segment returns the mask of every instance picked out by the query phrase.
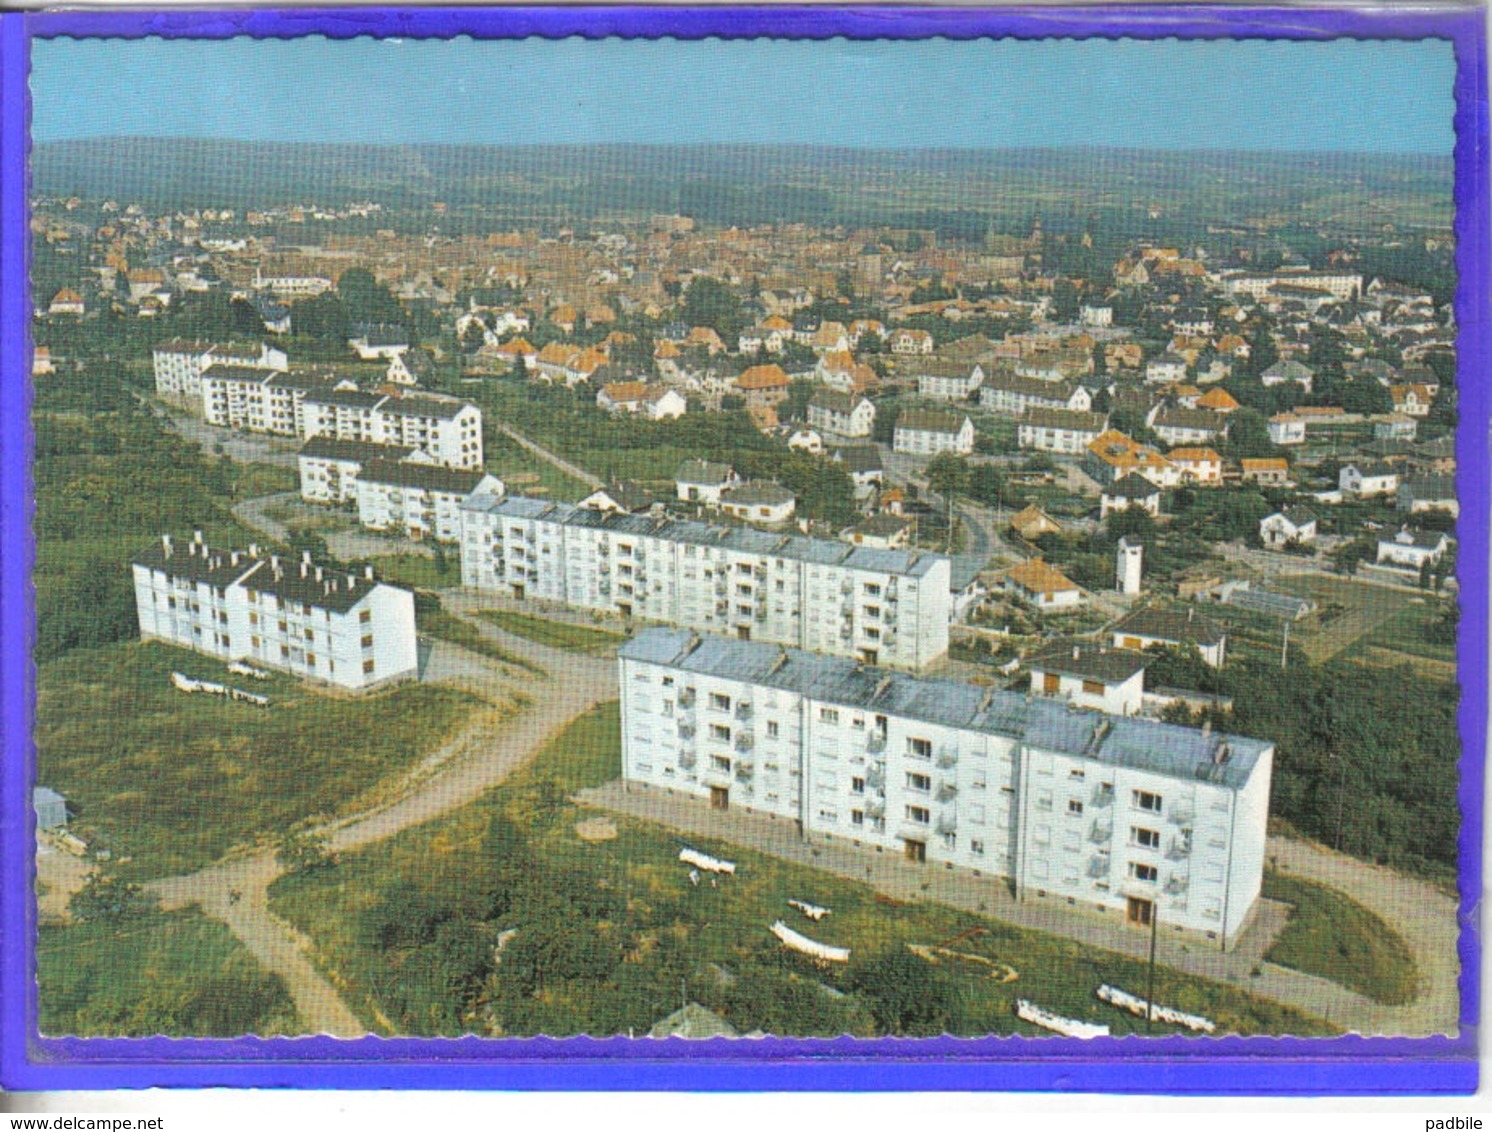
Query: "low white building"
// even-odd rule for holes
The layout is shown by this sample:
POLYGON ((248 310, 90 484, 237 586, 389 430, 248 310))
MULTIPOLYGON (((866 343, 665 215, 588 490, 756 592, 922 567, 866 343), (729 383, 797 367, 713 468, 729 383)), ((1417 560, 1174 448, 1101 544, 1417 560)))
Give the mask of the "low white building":
POLYGON ((1056 642, 1025 658, 1023 662, 1030 675, 1029 689, 1032 694, 1064 700, 1078 707, 1120 715, 1136 715, 1143 705, 1144 683, 1143 675, 1147 660, 1143 653, 1090 641, 1067 640, 1056 642))
POLYGON ((1154 517, 1159 516, 1161 493, 1160 488, 1140 474, 1131 472, 1115 483, 1102 488, 1100 500, 1100 519, 1107 518, 1110 514, 1138 507, 1154 517))
POLYGON ((417 675, 416 631, 413 592, 373 580, 372 571, 350 573, 314 565, 307 556, 298 561, 262 554, 256 546, 242 552, 208 547, 199 534, 190 542, 178 546, 167 536, 132 561, 140 637, 185 647, 227 661, 243 661, 356 691, 417 675))
POLYGON ((1285 412, 1270 417, 1267 426, 1269 438, 1274 445, 1281 446, 1304 444, 1307 437, 1306 420, 1295 413, 1285 412))
POLYGON ((1450 546, 1450 539, 1445 533, 1434 531, 1416 531, 1404 528, 1391 537, 1378 539, 1376 562, 1381 565, 1401 567, 1418 571, 1427 564, 1434 566, 1443 558, 1450 546))
POLYGON ((687 460, 680 467, 675 477, 676 493, 679 502, 692 502, 714 507, 720 506, 722 492, 742 482, 739 475, 728 465, 699 460, 687 460))
POLYGON ((864 396, 830 389, 817 389, 812 395, 807 406, 807 421, 810 427, 817 429, 833 438, 862 439, 872 435, 876 414, 875 404, 864 396))
POLYGON ((986 375, 984 367, 977 363, 930 358, 913 364, 908 368, 917 378, 919 396, 932 400, 947 401, 967 401, 982 384, 986 375))
POLYGON ((1397 492, 1400 480, 1399 472, 1390 465, 1381 463, 1354 463, 1347 464, 1340 468, 1338 485, 1341 491, 1363 498, 1393 494, 1397 492))
POLYGON ((973 453, 975 432, 971 419, 964 415, 936 410, 907 409, 898 416, 894 427, 893 448, 896 452, 920 455, 936 455, 947 452, 959 455, 967 455, 973 453))
POLYGON ((1225 630, 1209 617, 1199 613, 1193 605, 1181 611, 1154 606, 1148 606, 1133 611, 1113 624, 1109 630, 1114 648, 1141 652, 1152 647, 1195 648, 1208 666, 1219 668, 1225 661, 1227 636, 1225 630))
POLYGON ((1259 532, 1264 546, 1271 549, 1279 549, 1292 544, 1304 546, 1315 542, 1318 531, 1318 520, 1316 515, 1304 507, 1288 506, 1267 516, 1260 521, 1259 532))
POLYGON ((787 521, 795 514, 796 496, 783 486, 773 483, 747 482, 724 489, 720 497, 720 508, 726 514, 743 521, 761 525, 776 525, 787 521))
POLYGON ((1061 702, 949 681, 922 680, 808 652, 666 629, 648 629, 619 651, 624 779, 699 799, 720 810, 739 806, 791 822, 803 836, 874 850, 987 878, 992 890, 1012 883, 1020 900, 1057 899, 1099 912, 1141 933, 1154 922, 1229 946, 1250 923, 1261 889, 1273 748, 1268 742, 1134 718, 1072 711, 1061 702))

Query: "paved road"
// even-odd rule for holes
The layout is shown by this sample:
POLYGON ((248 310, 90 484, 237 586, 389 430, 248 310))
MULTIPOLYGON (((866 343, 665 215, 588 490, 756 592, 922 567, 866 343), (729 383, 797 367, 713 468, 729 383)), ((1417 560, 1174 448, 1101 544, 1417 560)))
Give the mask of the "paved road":
MULTIPOLYGON (((1455 952, 1456 914, 1454 903, 1427 884, 1298 842, 1272 837, 1267 850, 1278 868, 1341 889, 1377 912, 1405 935, 1425 976, 1425 990, 1415 1002, 1403 1007, 1386 1007, 1328 981, 1264 962, 1262 957, 1285 923, 1287 908, 1272 901, 1263 901, 1257 919, 1231 952, 1161 933, 1157 959, 1167 966, 1302 1009, 1356 1033, 1419 1036, 1454 1032, 1457 1013, 1455 952)), ((935 870, 909 863, 895 855, 877 855, 843 841, 815 836, 811 843, 798 838, 795 823, 737 809, 716 812, 700 801, 654 788, 612 782, 576 796, 581 804, 660 823, 693 836, 714 838, 857 881, 902 901, 929 900, 1141 959, 1148 956, 1149 934, 1123 929, 1116 919, 1051 901, 1016 901, 1002 882, 959 871, 935 870)))
POLYGON ((509 426, 499 424, 498 431, 536 456, 546 461, 560 470, 593 488, 605 487, 605 481, 532 441, 509 426))
MULTIPOLYGON (((401 791, 383 806, 327 823, 313 832, 326 833, 332 853, 352 852, 465 806, 502 781, 580 714, 616 696, 615 661, 555 650, 503 632, 484 620, 457 614, 511 652, 542 668, 546 676, 523 675, 523 683, 515 684, 500 665, 466 652, 466 675, 475 676, 486 663, 488 693, 503 690, 523 698, 516 713, 487 707, 474 713, 461 733, 414 768, 401 791)), ((271 849, 243 848, 193 874, 157 880, 146 886, 167 910, 193 905, 226 924, 265 968, 283 978, 305 1032, 355 1037, 368 1031, 312 959, 313 945, 269 909, 268 888, 285 871, 271 849)))

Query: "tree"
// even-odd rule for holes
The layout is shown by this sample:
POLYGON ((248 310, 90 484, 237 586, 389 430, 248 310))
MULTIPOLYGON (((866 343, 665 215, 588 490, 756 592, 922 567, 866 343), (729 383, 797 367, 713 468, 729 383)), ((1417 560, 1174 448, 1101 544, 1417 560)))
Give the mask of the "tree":
POLYGON ((276 854, 280 863, 291 873, 301 873, 319 870, 336 863, 331 851, 329 837, 324 833, 309 831, 286 834, 276 846, 276 854))
POLYGON ((734 344, 744 324, 740 300, 727 284, 706 276, 695 276, 684 293, 683 318, 692 326, 703 326, 713 328, 727 344, 734 344))
POLYGON ((143 914, 154 909, 158 901, 140 886, 123 880, 116 876, 96 871, 89 875, 82 888, 70 898, 68 909, 73 918, 80 921, 99 920, 118 920, 143 914))
POLYGON ((1269 456, 1275 452, 1275 446, 1269 437, 1267 421, 1263 413, 1256 409, 1243 407, 1230 414, 1226 447, 1229 455, 1236 458, 1269 456))

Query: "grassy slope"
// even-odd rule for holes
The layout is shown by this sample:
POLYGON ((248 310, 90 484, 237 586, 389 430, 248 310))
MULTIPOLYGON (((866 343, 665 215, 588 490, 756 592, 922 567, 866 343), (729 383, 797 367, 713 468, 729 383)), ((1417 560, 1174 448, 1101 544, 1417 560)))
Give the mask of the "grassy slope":
POLYGON ((171 874, 202 866, 236 844, 282 833, 298 820, 314 814, 352 811, 381 783, 407 769, 456 730, 474 699, 451 689, 410 684, 357 699, 313 693, 285 676, 258 683, 227 675, 222 662, 161 644, 122 644, 72 654, 41 669, 37 718, 38 780, 63 792, 77 810, 76 827, 87 837, 112 845, 126 875, 136 878, 171 874), (266 710, 209 696, 189 696, 171 688, 171 671, 251 688, 272 700, 266 710))
MULTIPOLYGON (((1145 985, 1144 963, 934 905, 893 903, 863 885, 719 843, 699 842, 697 847, 737 860, 740 872, 717 887, 692 887, 677 861, 678 843, 668 830, 647 822, 615 817, 618 838, 589 844, 576 837, 575 822, 593 814, 563 801, 569 791, 616 777, 620 729, 615 705, 607 705, 579 721, 540 752, 535 762, 472 807, 349 857, 327 872, 283 878, 272 888, 272 906, 315 939, 322 955, 352 987, 360 1007, 375 1006, 402 1028, 449 1033, 481 1027, 479 1011, 428 1029, 436 1009, 428 995, 408 993, 423 971, 423 954, 375 948, 362 921, 391 893, 415 890, 419 904, 452 908, 471 903, 475 875, 503 852, 488 841, 495 818, 514 822, 543 880, 569 911, 563 928, 625 949, 629 958, 600 980, 553 979, 531 1000, 503 999, 502 967, 481 996, 496 1001, 505 1033, 600 1033, 648 1026, 677 1006, 679 978, 687 979, 689 996, 725 1014, 740 1031, 781 1026, 783 996, 804 993, 802 1033, 875 1032, 858 994, 835 1000, 816 983, 845 984, 843 973, 800 969, 765 931, 794 897, 832 906, 832 918, 804 929, 817 938, 867 954, 911 943, 935 944, 978 926, 989 934, 960 946, 1018 967, 1021 979, 1007 986, 969 972, 952 974, 957 1004, 952 1025, 958 1033, 1038 1033, 1011 1013, 1015 997, 1029 997, 1067 1014, 1103 1021, 1118 1035, 1142 1028, 1142 1022, 1096 1001, 1093 990, 1105 980, 1139 992, 1145 985), (575 912, 597 902, 609 909, 589 919, 575 912), (720 968, 737 976, 734 986, 718 976, 720 968)), ((1324 1022, 1232 988, 1161 970, 1156 999, 1213 1017, 1225 1031, 1303 1034, 1332 1033, 1324 1022)), ((469 929, 541 931, 542 902, 516 905, 469 929)))
POLYGON ((624 634, 507 611, 484 611, 480 615, 493 623, 499 628, 547 646, 573 651, 586 652, 598 650, 621 643, 626 638, 624 634))
POLYGON ((246 1034, 296 1033, 300 1029, 290 997, 279 977, 265 973, 223 925, 192 911, 149 913, 120 920, 42 926, 37 949, 41 1033, 52 1035, 237 1037, 246 1034))
POLYGON ((1408 946, 1383 920, 1354 900, 1327 886, 1273 872, 1266 872, 1263 895, 1295 906, 1286 927, 1265 957, 1268 961, 1312 975, 1322 976, 1385 1004, 1403 1004, 1413 999, 1416 983, 1416 968, 1408 946))

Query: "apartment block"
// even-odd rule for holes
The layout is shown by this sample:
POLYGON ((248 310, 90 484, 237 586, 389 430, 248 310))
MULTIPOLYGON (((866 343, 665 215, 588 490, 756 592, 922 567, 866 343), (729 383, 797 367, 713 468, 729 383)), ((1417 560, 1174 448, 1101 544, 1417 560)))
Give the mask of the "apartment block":
POLYGON ((283 373, 289 366, 285 352, 263 343, 216 343, 200 340, 174 339, 157 345, 152 352, 153 372, 157 394, 183 399, 195 404, 202 395, 202 374, 213 365, 244 366, 283 373))
POLYGON ((459 469, 428 463, 375 459, 363 464, 356 483, 356 495, 360 525, 375 530, 395 530, 415 540, 433 539, 440 542, 457 543, 461 536, 461 506, 476 496, 501 497, 505 488, 500 480, 482 471, 459 469))
POLYGON ((919 669, 947 652, 951 600, 949 559, 938 555, 856 547, 840 542, 658 517, 598 512, 535 498, 477 496, 462 506, 462 580, 466 586, 747 639, 762 640, 899 668, 919 669))
POLYGON ((229 661, 243 661, 356 691, 417 674, 416 634, 413 592, 374 580, 371 568, 360 574, 316 566, 306 555, 299 561, 263 554, 256 545, 245 551, 211 548, 198 533, 192 541, 178 546, 168 535, 133 560, 133 574, 141 640, 160 640, 229 661))
POLYGON ((707 800, 717 809, 739 806, 794 821, 804 835, 836 838, 919 862, 964 869, 1014 887, 1020 898, 1062 900, 1138 927, 1195 932, 1228 946, 1249 923, 1261 888, 1273 747, 1268 742, 1146 720, 1081 711, 1053 701, 959 683, 922 679, 803 651, 673 629, 646 629, 619 650, 624 778, 707 800))

